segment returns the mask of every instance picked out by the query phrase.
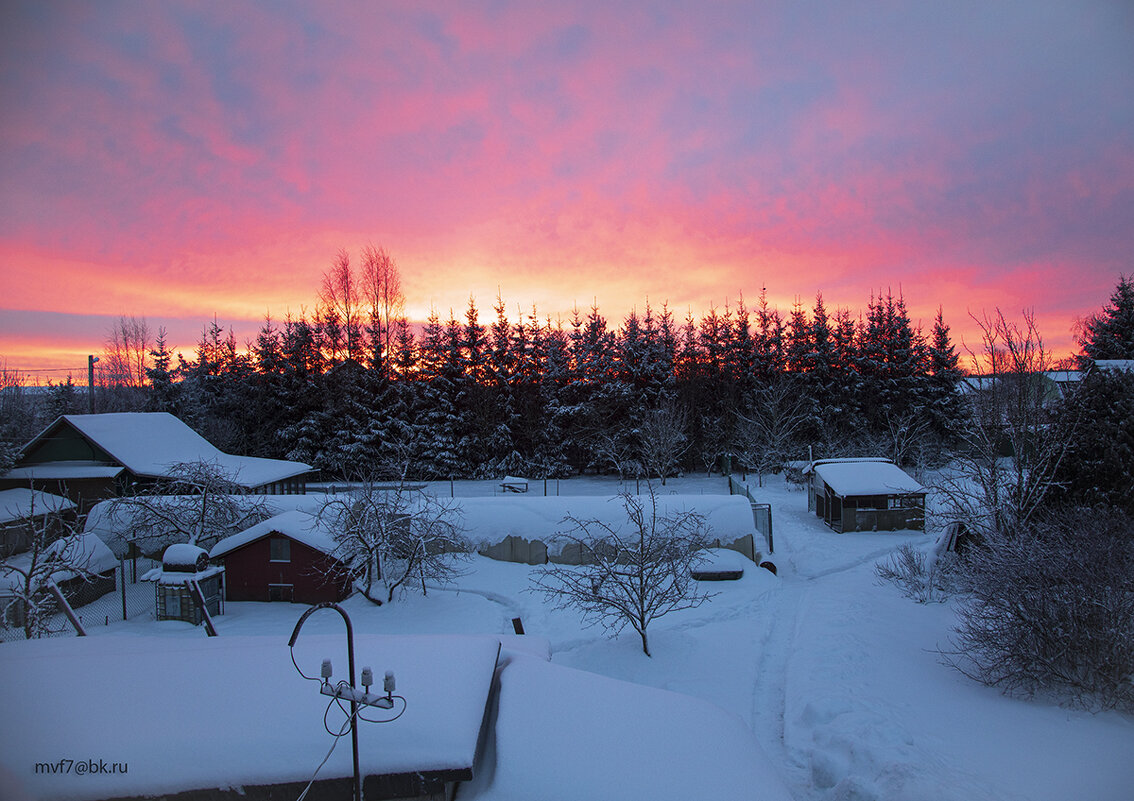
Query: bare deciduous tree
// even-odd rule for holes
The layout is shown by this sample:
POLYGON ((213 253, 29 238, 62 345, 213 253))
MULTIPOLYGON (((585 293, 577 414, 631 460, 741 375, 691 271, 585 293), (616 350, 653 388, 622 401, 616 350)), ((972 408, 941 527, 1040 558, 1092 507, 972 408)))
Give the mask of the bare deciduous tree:
POLYGON ((912 462, 921 463, 921 448, 932 431, 927 417, 911 410, 901 413, 884 415, 885 428, 881 433, 881 444, 886 455, 897 465, 906 465, 912 462))
POLYGON ((981 328, 983 340, 980 356, 970 350, 975 370, 983 368, 988 372, 970 379, 969 413, 960 433, 961 444, 952 468, 935 485, 950 516, 963 521, 971 530, 983 533, 1009 531, 1027 523, 1042 506, 1054 475, 1070 444, 1053 423, 1047 403, 1049 386, 1044 372, 1050 367, 1050 356, 1037 329, 1033 312, 1024 312, 1022 325, 1008 321, 998 309, 992 317, 974 318, 981 328))
MULTIPOLYGON (((362 362, 363 352, 362 321, 362 302, 359 283, 351 266, 349 253, 344 249, 340 249, 323 277, 318 297, 323 309, 323 317, 338 326, 340 333, 340 340, 345 358, 362 362)), ((338 353, 332 353, 332 359, 337 361, 338 353)))
POLYGON ((683 409, 672 401, 666 401, 656 409, 647 412, 639 428, 639 459, 647 477, 659 477, 664 487, 667 476, 677 471, 681 458, 689 448, 686 436, 686 416, 683 409))
POLYGON ((558 607, 580 609, 587 625, 600 624, 613 636, 629 625, 640 635, 643 652, 650 657, 647 631, 650 624, 670 612, 697 607, 710 597, 699 590, 691 576, 691 570, 701 559, 700 552, 706 547, 707 535, 703 517, 691 511, 659 515, 656 497, 651 487, 648 499, 622 494, 620 500, 625 516, 618 520, 582 519, 571 515, 563 521, 570 529, 560 537, 560 542, 578 547, 583 564, 578 566, 549 565, 533 573, 531 590, 542 595, 558 607))
POLYGON ((371 337, 375 364, 380 365, 385 375, 389 375, 389 363, 394 350, 397 324, 404 312, 404 301, 399 270, 396 262, 384 248, 368 245, 362 250, 361 283, 370 318, 371 337))
POLYGON ((471 549, 460 528, 455 506, 402 482, 392 485, 367 480, 342 495, 330 496, 319 513, 320 523, 331 530, 337 542, 336 556, 356 568, 364 571, 364 596, 375 603, 382 603, 374 595, 374 584, 380 581, 385 591, 386 601, 392 601, 397 590, 412 581, 419 581, 423 595, 427 593, 427 582, 449 583, 461 573, 454 560, 471 549))
POLYGON ((781 468, 789 456, 791 447, 806 418, 804 396, 786 377, 767 381, 753 390, 748 400, 749 415, 737 414, 736 439, 736 452, 741 461, 757 473, 759 486, 763 486, 764 476, 781 468))
POLYGON ((1130 578, 1134 571, 1134 525, 1124 513, 1106 507, 1071 508, 1011 531, 991 533, 973 553, 960 561, 968 594, 958 609, 958 621, 951 651, 943 653, 944 661, 972 679, 1016 693, 1054 691, 1083 706, 1134 710, 1134 599, 1130 578))
POLYGON ((595 433, 591 440, 594 455, 602 462, 613 468, 618 475, 620 481, 639 476, 642 470, 642 464, 635 457, 638 450, 635 444, 628 438, 622 435, 612 427, 607 427, 595 433))
POLYGON ((0 581, 3 591, 0 595, 0 626, 22 628, 26 639, 44 637, 61 629, 53 627, 59 610, 55 596, 50 588, 59 581, 79 579, 90 580, 95 577, 89 567, 93 554, 87 539, 81 533, 81 522, 66 518, 62 505, 47 503, 46 498, 54 497, 33 491, 29 497, 29 505, 17 522, 26 534, 26 548, 19 554, 0 561, 0 581))
POLYGON ((105 531, 108 541, 123 546, 133 544, 143 553, 159 556, 169 544, 185 542, 207 549, 221 539, 246 529, 268 518, 272 514, 263 496, 247 494, 246 490, 235 482, 235 476, 217 464, 199 461, 175 464, 170 469, 170 478, 136 495, 116 498, 99 505, 103 508, 95 522, 100 531, 105 531))
POLYGON ((112 326, 106 337, 103 353, 99 369, 105 383, 110 386, 140 388, 144 386, 147 378, 147 362, 152 345, 150 331, 145 317, 139 317, 122 315, 112 326))

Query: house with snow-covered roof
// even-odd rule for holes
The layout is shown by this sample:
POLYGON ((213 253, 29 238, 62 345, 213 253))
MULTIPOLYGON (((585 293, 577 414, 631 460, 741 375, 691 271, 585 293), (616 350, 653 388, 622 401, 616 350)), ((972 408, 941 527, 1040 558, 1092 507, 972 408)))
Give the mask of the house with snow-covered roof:
POLYGON ((329 529, 313 514, 298 509, 282 513, 216 543, 209 553, 212 560, 223 561, 226 571, 226 598, 230 601, 285 601, 311 604, 344 599, 352 593, 352 572, 349 564, 336 556, 337 545, 329 529))
POLYGON ((50 540, 65 534, 67 522, 74 522, 76 505, 65 497, 23 487, 0 490, 0 557, 10 555, 27 549, 34 536, 40 532, 50 540))
POLYGON ((313 468, 302 462, 232 455, 222 452, 173 415, 162 412, 145 413, 114 413, 87 415, 62 415, 24 447, 15 468, 0 476, 0 489, 30 486, 69 497, 83 509, 99 500, 120 494, 132 487, 174 480, 181 465, 200 463, 210 465, 244 491, 263 494, 302 494, 305 490, 305 477, 313 468))
POLYGON ((924 530, 926 489, 887 458, 816 460, 806 471, 808 476, 809 508, 829 526, 839 532, 894 530, 905 529, 924 530))

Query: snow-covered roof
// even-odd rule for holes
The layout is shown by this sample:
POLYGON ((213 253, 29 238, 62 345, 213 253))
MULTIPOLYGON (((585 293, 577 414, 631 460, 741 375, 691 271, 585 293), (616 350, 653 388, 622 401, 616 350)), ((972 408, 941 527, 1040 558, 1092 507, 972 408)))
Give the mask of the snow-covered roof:
POLYGON ((75 461, 71 462, 47 462, 14 468, 3 475, 4 479, 21 479, 25 480, 40 479, 68 480, 73 479, 108 478, 114 478, 124 470, 121 466, 108 465, 98 462, 75 461))
POLYGON ((803 471, 806 476, 812 474, 818 465, 837 463, 851 463, 872 462, 893 463, 889 458, 881 457, 849 457, 847 458, 835 458, 814 460, 810 462, 806 462, 803 471))
MULTIPOLYGON (((569 532, 573 527, 563 520, 569 516, 584 520, 600 520, 613 525, 630 526, 621 496, 545 496, 503 495, 489 498, 460 498, 452 502, 464 534, 475 544, 496 544, 511 535, 547 543, 557 535, 569 532)), ((710 537, 729 541, 756 533, 750 505, 742 495, 657 495, 657 512, 659 516, 689 511, 703 515, 710 537)), ((651 501, 647 495, 637 496, 649 514, 651 501)))
POLYGON ((337 545, 329 529, 319 521, 317 516, 305 511, 295 510, 279 514, 247 529, 217 542, 210 551, 210 557, 215 558, 220 557, 270 534, 276 533, 284 535, 325 554, 332 554, 336 549, 337 545))
POLYGON ((112 413, 88 415, 66 415, 61 418, 136 475, 148 477, 169 478, 175 477, 171 469, 178 464, 200 462, 214 465, 231 476, 237 485, 252 488, 294 477, 313 470, 310 466, 300 462, 230 455, 222 452, 173 415, 161 412, 148 413, 112 413))
MULTIPOLYGON (((10 692, 5 695, 4 728, 20 736, 6 737, 0 758, 0 795, 20 794, 9 782, 22 782, 29 797, 78 801, 112 797, 164 796, 187 790, 308 781, 331 744, 322 722, 330 699, 295 671, 285 636, 223 636, 176 643, 162 637, 106 636, 5 643, 0 658, 0 687, 67 687, 81 679, 81 705, 77 708, 75 692, 10 692), (48 758, 100 759, 129 765, 128 773, 87 775, 74 771, 34 775, 29 767, 48 758), (122 703, 126 676, 131 697, 152 699, 154 703, 122 703), (155 710, 162 721, 176 721, 154 737, 155 710), (115 721, 110 754, 105 722, 115 721)), ((357 667, 369 665, 380 678, 387 669, 395 672, 398 694, 408 700, 405 714, 392 724, 360 723, 358 729, 360 765, 364 775, 471 769, 474 765, 500 646, 494 637, 355 635, 357 667)), ((322 658, 333 659, 334 681, 345 678, 347 664, 343 634, 321 635, 304 631, 295 643, 295 660, 307 675, 318 676, 322 658)), ((319 780, 352 776, 351 747, 340 742, 319 773, 319 780)), ((333 706, 327 722, 337 730, 345 721, 333 706)), ((394 717, 371 708, 362 713, 371 718, 394 717)))
POLYGON ((925 488, 894 464, 882 461, 846 461, 816 464, 814 470, 823 481, 840 497, 871 495, 883 495, 926 492, 925 488))
POLYGON ((72 510, 76 505, 67 498, 36 490, 25 488, 14 488, 0 491, 0 524, 10 523, 27 517, 33 513, 37 516, 50 513, 72 510))
MULTIPOLYGON (((102 573, 118 567, 118 560, 111 551, 96 535, 85 533, 61 538, 51 543, 39 556, 40 561, 58 557, 65 564, 69 564, 91 573, 102 573)), ((31 569, 33 554, 27 551, 5 559, 3 563, 17 570, 0 571, 0 592, 8 591, 23 580, 18 571, 27 571, 31 569)), ((59 582, 76 577, 79 573, 72 569, 65 568, 56 571, 50 575, 51 580, 59 582)))
POLYGON ((752 801, 788 801, 791 796, 750 728, 739 717, 699 699, 517 655, 507 660, 499 672, 498 712, 494 732, 495 767, 461 786, 460 796, 471 801, 503 799, 539 799, 543 801, 572 801, 616 798, 625 801, 688 801, 692 799, 748 799, 752 801))
POLYGON ((1100 369, 1115 371, 1123 371, 1134 372, 1134 360, 1097 360, 1093 363, 1100 369))

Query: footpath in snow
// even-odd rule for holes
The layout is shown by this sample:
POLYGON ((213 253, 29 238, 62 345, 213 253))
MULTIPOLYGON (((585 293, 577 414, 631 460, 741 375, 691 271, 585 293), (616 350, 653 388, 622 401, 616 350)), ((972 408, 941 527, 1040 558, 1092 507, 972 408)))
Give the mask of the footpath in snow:
MULTIPOLYGON (((773 507, 778 576, 750 564, 740 581, 707 583, 704 589, 718 594, 702 606, 663 617, 650 628, 652 658, 645 657, 632 630, 610 640, 599 629, 582 627, 576 612, 552 609, 528 589, 533 567, 472 557, 457 583, 376 608, 357 595, 344 602, 360 637, 377 634, 511 634, 513 618, 520 617, 528 634, 546 642, 554 665, 710 701, 751 733, 797 801, 960 801, 998 799, 1126 801, 1134 784, 1134 719, 1117 713, 1087 714, 1040 700, 1013 699, 974 683, 941 664, 935 650, 948 645, 954 604, 918 605, 875 579, 874 564, 904 542, 927 548, 933 535, 916 532, 835 534, 806 509, 806 495, 773 477, 763 489, 750 483, 752 494, 773 507)), ((221 639, 253 636, 286 642, 301 609, 287 603, 229 603, 217 621, 221 639)), ((182 622, 133 620, 92 627, 91 640, 109 635, 134 638, 141 650, 195 649, 206 641, 201 629, 182 622)), ((539 773, 511 764, 501 766, 500 783, 484 777, 461 789, 463 799, 509 799, 509 788, 532 787, 539 773)), ((567 711, 573 698, 555 696, 543 716, 512 705, 511 714, 542 748, 554 749, 558 703, 567 711)), ((673 726, 664 733, 671 763, 701 751, 698 729, 673 726)), ((690 495, 728 492, 723 478, 691 477, 668 482, 664 494, 690 495)), ((458 497, 491 496, 496 489, 486 482, 441 482, 432 490, 458 497)), ((560 483, 558 490, 596 496, 618 492, 617 481, 590 479, 560 483)), ((143 707, 147 721, 162 720, 161 701, 137 697, 123 684, 121 703, 143 707)), ((305 627, 304 636, 341 635, 341 620, 317 615, 305 627)), ((518 690, 542 681, 523 668, 514 671, 518 690)), ((580 739, 597 741, 580 718, 574 729, 580 739)), ((598 683, 595 693, 616 692, 621 685, 598 683)), ((86 706, 78 694, 71 710, 80 716, 86 706)), ((0 665, 16 652, 2 645, 0 665)), ((546 761, 559 765, 563 754, 547 753, 546 761)), ((700 767, 691 761, 681 768, 694 776, 700 767)), ((761 799, 760 787, 752 787, 746 798, 761 799)), ((65 651, 79 640, 52 643, 65 651)))

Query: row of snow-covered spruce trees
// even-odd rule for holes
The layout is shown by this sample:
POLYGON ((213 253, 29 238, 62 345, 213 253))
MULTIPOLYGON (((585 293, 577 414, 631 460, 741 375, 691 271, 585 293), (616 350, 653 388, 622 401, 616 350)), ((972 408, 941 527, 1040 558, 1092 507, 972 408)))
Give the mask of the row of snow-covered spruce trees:
MULTIPOLYGON (((678 322, 665 307, 629 313, 616 328, 594 307, 565 321, 540 320, 534 311, 518 322, 508 321, 501 301, 487 325, 471 299, 462 319, 431 317, 422 327, 361 312, 348 327, 332 304, 321 303, 313 317, 265 322, 255 341, 244 349, 216 321, 207 326, 190 360, 173 356, 160 333, 147 356, 144 383, 104 379, 96 397, 99 410, 168 411, 180 417, 224 450, 241 454, 302 460, 319 468, 326 479, 405 473, 408 478, 493 477, 512 473, 540 479, 591 470, 643 476, 719 468, 725 455, 752 468, 809 455, 883 452, 908 460, 941 448, 958 417, 958 356, 940 313, 929 336, 911 324, 903 299, 888 294, 871 300, 861 318, 842 308, 830 314, 818 296, 809 314, 798 303, 786 317, 763 301, 752 311, 741 303, 678 322), (902 448, 909 430, 918 431, 919 451, 902 448), (757 452, 772 435, 775 453, 757 452)), ((55 411, 85 411, 85 392, 58 389, 55 411)), ((122 359, 109 351, 100 363, 114 364, 122 359)))
MULTIPOLYGON (((534 309, 517 322, 510 321, 499 298, 487 324, 471 298, 462 318, 431 316, 423 327, 406 323, 398 290, 366 294, 343 253, 325 277, 316 313, 276 323, 269 318, 245 349, 215 321, 206 327, 191 359, 171 353, 162 331, 149 343, 144 319, 124 318, 108 338, 96 400, 98 411, 171 411, 229 453, 304 460, 321 470, 325 479, 397 476, 418 479, 520 474, 537 479, 590 470, 645 477, 719 468, 727 457, 734 468, 768 472, 791 459, 833 455, 887 455, 906 465, 933 461, 954 445, 964 416, 958 355, 940 311, 928 335, 911 323, 903 298, 887 292, 869 300, 864 314, 827 310, 819 294, 809 312, 798 302, 786 317, 762 295, 754 310, 740 303, 678 322, 666 307, 629 313, 618 327, 610 326, 596 306, 565 321, 541 320, 534 309)), ((86 393, 68 383, 54 387, 45 415, 86 411, 86 393)), ((1111 305, 1131 293, 1123 277, 1111 305)))

